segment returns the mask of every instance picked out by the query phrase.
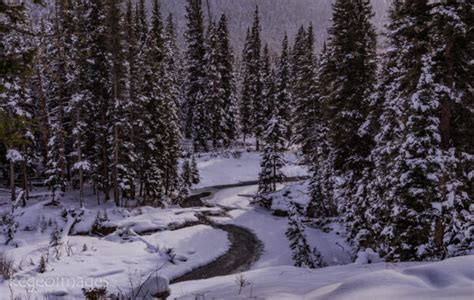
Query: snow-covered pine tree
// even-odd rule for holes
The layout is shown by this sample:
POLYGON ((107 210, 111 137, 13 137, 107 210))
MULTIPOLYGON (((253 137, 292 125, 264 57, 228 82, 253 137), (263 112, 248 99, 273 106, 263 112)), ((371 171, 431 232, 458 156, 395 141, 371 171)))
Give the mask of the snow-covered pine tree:
POLYGON ((302 26, 297 34, 292 51, 292 89, 293 99, 292 122, 294 131, 293 142, 301 145, 301 149, 302 153, 305 157, 305 161, 309 163, 312 158, 310 154, 316 146, 313 139, 314 135, 315 124, 318 120, 316 118, 318 112, 316 104, 318 91, 316 89, 316 77, 317 63, 314 51, 314 35, 312 25, 310 25, 307 31, 302 26))
POLYGON ((69 79, 72 74, 68 65, 68 61, 71 48, 70 39, 71 32, 69 27, 71 24, 65 22, 70 21, 70 7, 60 1, 56 1, 55 13, 51 30, 51 37, 46 45, 46 52, 49 58, 48 70, 46 74, 46 87, 48 99, 49 127, 50 127, 47 148, 47 158, 45 174, 46 176, 45 184, 52 190, 52 201, 57 202, 56 193, 59 190, 64 192, 66 185, 67 162, 66 143, 66 129, 65 125, 66 117, 66 111, 72 96, 72 85, 69 79))
POLYGON ((267 45, 265 45, 262 58, 262 101, 264 104, 264 109, 265 117, 264 119, 265 123, 269 122, 273 115, 274 107, 275 103, 276 87, 275 83, 276 79, 275 71, 272 65, 269 50, 267 45))
POLYGON ((221 86, 224 105, 223 106, 223 144, 228 147, 237 137, 237 117, 238 109, 236 101, 236 87, 233 62, 234 62, 232 47, 230 42, 227 18, 225 14, 222 14, 217 25, 217 31, 218 49, 217 53, 218 57, 218 68, 221 78, 221 86))
POLYGON ((249 60, 247 64, 248 80, 248 92, 252 100, 253 117, 250 119, 253 121, 252 125, 256 140, 256 150, 259 151, 260 139, 262 140, 265 129, 265 115, 264 113, 265 109, 264 104, 262 101, 262 89, 261 66, 261 32, 262 30, 260 22, 259 9, 257 5, 254 15, 254 19, 250 34, 249 60))
POLYGON ((166 151, 162 153, 163 157, 163 166, 162 164, 164 192, 169 196, 178 188, 178 160, 181 153, 181 128, 179 112, 180 98, 181 97, 180 90, 181 83, 179 78, 181 68, 179 58, 179 53, 176 44, 173 21, 171 14, 167 19, 164 42, 165 44, 165 50, 163 64, 163 74, 161 82, 163 89, 164 108, 163 115, 165 125, 165 147, 166 151))
POLYGON ((370 112, 370 99, 375 87, 376 79, 376 36, 374 26, 370 23, 373 13, 370 1, 364 0, 351 1, 339 0, 333 5, 333 24, 329 31, 330 35, 328 47, 330 63, 325 63, 332 68, 326 68, 325 72, 332 72, 332 74, 322 74, 324 80, 328 80, 328 86, 322 92, 321 97, 324 113, 324 119, 327 123, 328 129, 327 135, 330 151, 329 166, 332 170, 328 173, 335 178, 334 183, 333 197, 337 199, 339 211, 343 216, 348 218, 348 224, 356 217, 356 211, 358 198, 352 196, 357 194, 361 178, 368 167, 368 158, 373 144, 372 138, 364 128, 370 112))
MULTIPOLYGON (((84 150, 84 156, 88 158, 92 168, 91 170, 92 178, 95 188, 103 193, 105 200, 109 200, 110 180, 110 159, 111 139, 109 139, 110 127, 110 96, 111 86, 109 78, 110 73, 109 48, 107 44, 108 40, 106 18, 107 13, 104 1, 94 0, 84 2, 85 8, 89 13, 82 17, 86 27, 86 45, 88 56, 84 64, 84 77, 87 81, 85 84, 86 93, 91 101, 86 101, 85 104, 87 113, 84 114, 84 121, 87 125, 88 130, 85 135, 86 143, 84 150)), ((99 193, 97 195, 98 203, 100 199, 99 193)))
POLYGON ((211 135, 213 146, 216 149, 224 138, 224 117, 225 113, 224 108, 224 101, 222 85, 222 76, 220 70, 220 61, 218 52, 219 50, 218 30, 215 23, 212 21, 209 25, 206 43, 206 94, 207 110, 209 114, 211 135))
POLYGON ((474 134, 472 129, 474 125, 474 94, 471 82, 474 82, 474 65, 472 59, 474 52, 474 31, 469 29, 474 27, 474 9, 473 4, 466 1, 444 1, 434 3, 430 12, 431 18, 430 25, 430 54, 432 65, 433 80, 436 84, 436 92, 440 102, 439 112, 440 118, 439 130, 444 158, 444 167, 440 182, 440 189, 443 197, 438 218, 432 225, 434 243, 433 256, 440 258, 465 254, 473 246, 474 224, 473 211, 468 207, 474 197, 474 184, 472 178, 474 167, 474 134))
POLYGON ((135 15, 135 27, 136 33, 138 40, 138 45, 140 49, 143 49, 147 40, 149 28, 147 18, 145 0, 138 0, 137 2, 136 0, 135 15))
POLYGON ((252 99, 253 95, 250 88, 251 82, 250 65, 251 67, 251 33, 250 28, 248 28, 246 37, 246 41, 244 47, 242 55, 242 65, 241 76, 242 80, 241 85, 242 87, 240 95, 240 105, 239 109, 240 117, 240 130, 243 136, 244 142, 247 137, 251 135, 254 123, 253 118, 253 103, 252 99))
POLYGON ((205 62, 204 27, 201 0, 187 0, 186 13, 187 28, 185 36, 187 45, 186 56, 186 75, 185 90, 186 114, 185 137, 194 139, 195 150, 207 150, 207 142, 210 136, 210 123, 208 111, 208 107, 205 96, 205 82, 206 76, 204 68, 205 62))
POLYGON ((286 232, 286 235, 290 243, 290 248, 293 252, 292 256, 294 264, 294 266, 299 267, 316 268, 315 263, 312 251, 307 241, 305 233, 305 227, 301 219, 304 215, 302 205, 289 201, 288 204, 288 228, 286 232))
POLYGON ((84 184, 90 174, 91 169, 91 165, 85 152, 87 145, 86 135, 88 130, 86 121, 87 107, 88 102, 93 101, 91 95, 88 85, 87 59, 88 47, 87 39, 88 35, 86 22, 89 11, 85 2, 78 2, 74 8, 75 39, 74 40, 73 56, 75 83, 75 89, 72 95, 69 105, 69 113, 71 116, 71 138, 73 146, 70 155, 72 162, 72 186, 79 189, 79 201, 82 208, 84 204, 84 184))
MULTIPOLYGON (((382 110, 379 123, 381 130, 376 139, 377 143, 372 155, 375 163, 376 180, 370 205, 376 208, 377 218, 383 227, 379 240, 375 243, 379 251, 387 260, 415 260, 444 257, 450 240, 445 234, 446 219, 456 215, 455 211, 463 212, 463 193, 453 192, 458 185, 450 154, 456 152, 451 151, 448 131, 450 120, 450 109, 446 109, 450 99, 455 101, 456 93, 450 93, 442 78, 436 76, 436 69, 440 66, 433 55, 439 49, 444 49, 443 42, 434 38, 431 13, 438 4, 432 4, 427 1, 396 1, 391 11, 388 40, 392 49, 385 65, 381 99, 382 110), (457 203, 457 209, 449 210, 449 203, 457 203)), ((466 213, 461 213, 455 221, 455 227, 460 228, 466 219, 462 217, 466 213)))
POLYGON ((131 111, 134 107, 133 103, 127 99, 126 95, 128 86, 127 81, 127 74, 125 34, 125 29, 123 26, 124 20, 120 5, 120 1, 111 1, 108 4, 107 25, 108 47, 110 55, 111 105, 110 110, 111 118, 110 118, 112 154, 111 157, 112 177, 111 175, 113 189, 114 201, 117 206, 121 206, 123 197, 130 199, 134 195, 135 186, 134 182, 135 176, 136 149, 131 138, 133 130, 133 124, 134 120, 131 111))
POLYGON ((254 19, 252 27, 248 29, 242 60, 242 78, 243 78, 241 94, 240 116, 241 130, 245 139, 249 134, 254 134, 256 139, 256 145, 257 151, 259 150, 260 140, 265 129, 265 106, 262 100, 262 90, 263 88, 261 72, 261 30, 259 9, 257 5, 254 15, 254 19))
POLYGON ((272 200, 266 198, 266 194, 276 191, 278 183, 282 183, 284 180, 284 175, 282 169, 285 165, 284 152, 286 145, 286 141, 285 137, 287 126, 285 126, 285 122, 275 110, 271 119, 267 123, 263 138, 264 146, 261 158, 258 188, 258 192, 256 197, 256 201, 261 203, 264 207, 271 207, 272 203, 272 200))
POLYGON ((284 131, 284 137, 288 142, 291 138, 292 133, 290 121, 291 115, 291 108, 292 100, 290 78, 290 61, 288 43, 288 38, 285 34, 282 44, 282 48, 276 78, 275 104, 277 113, 284 123, 281 124, 287 128, 284 131))
POLYGON ((30 80, 34 53, 29 24, 23 4, 11 4, 2 2, 0 28, 2 35, 0 43, 0 76, 0 116, 1 120, 0 139, 3 151, 1 160, 3 163, 5 158, 10 166, 9 170, 12 201, 16 200, 15 173, 16 169, 20 167, 24 195, 28 198, 28 172, 36 158, 36 139, 32 132, 33 124, 33 113, 34 107, 30 87, 30 80))
POLYGON ((161 200, 163 193, 163 185, 162 180, 163 176, 164 154, 166 151, 165 145, 166 135, 165 129, 167 125, 164 118, 165 100, 165 91, 159 79, 163 77, 165 50, 165 44, 163 36, 163 26, 160 8, 158 0, 155 0, 153 6, 152 17, 149 35, 146 41, 143 58, 144 62, 142 90, 139 98, 140 102, 142 117, 142 125, 140 137, 140 154, 142 166, 142 171, 143 199, 145 204, 152 205, 158 205, 161 200))

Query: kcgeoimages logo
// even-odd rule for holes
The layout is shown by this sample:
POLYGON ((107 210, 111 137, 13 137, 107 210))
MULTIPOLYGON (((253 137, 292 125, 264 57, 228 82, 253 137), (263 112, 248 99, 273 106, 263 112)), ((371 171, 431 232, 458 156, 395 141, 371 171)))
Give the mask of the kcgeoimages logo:
POLYGON ((105 287, 109 287, 109 281, 104 278, 90 278, 80 277, 43 277, 39 278, 13 278, 11 281, 12 286, 28 289, 45 288, 50 288, 54 287, 59 288, 86 288, 105 287))

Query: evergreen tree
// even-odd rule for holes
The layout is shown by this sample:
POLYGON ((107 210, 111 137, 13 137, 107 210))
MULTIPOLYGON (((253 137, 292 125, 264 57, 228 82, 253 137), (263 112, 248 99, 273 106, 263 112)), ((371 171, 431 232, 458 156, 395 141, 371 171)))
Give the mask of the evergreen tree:
POLYGON ((177 167, 181 149, 181 128, 179 112, 180 92, 180 88, 181 84, 179 78, 181 69, 179 59, 179 53, 176 44, 174 30, 173 20, 170 14, 167 20, 164 42, 165 44, 165 52, 163 64, 163 74, 161 83, 163 87, 163 94, 164 104, 162 113, 165 125, 163 129, 165 133, 165 149, 162 168, 164 174, 163 181, 165 192, 169 196, 177 187, 177 183, 179 180, 177 167))
POLYGON ((215 23, 211 22, 209 25, 206 47, 207 48, 206 55, 207 70, 206 71, 206 92, 207 110, 209 114, 211 135, 214 148, 217 148, 220 143, 224 138, 224 114, 225 116, 224 98, 222 86, 222 75, 220 71, 220 60, 218 52, 219 51, 218 46, 219 40, 217 28, 215 23))
POLYGON ((267 122, 272 118, 272 114, 274 110, 276 90, 276 86, 275 83, 276 79, 276 75, 272 65, 268 47, 268 44, 264 48, 262 60, 262 102, 264 103, 265 111, 264 110, 265 117, 264 121, 267 122))
POLYGON ((163 26, 161 18, 160 7, 157 0, 153 4, 152 21, 150 31, 145 47, 143 59, 144 63, 142 90, 140 96, 140 104, 142 111, 142 127, 140 137, 142 173, 142 182, 144 193, 144 203, 155 205, 159 203, 163 194, 163 186, 162 179, 164 174, 162 168, 164 164, 163 157, 166 152, 165 141, 166 141, 165 130, 167 125, 164 118, 165 102, 165 91, 159 79, 163 77, 163 69, 165 53, 165 43, 163 37, 163 26))
POLYGON ((134 186, 136 153, 135 146, 130 139, 131 134, 133 131, 133 121, 131 113, 131 102, 126 100, 127 85, 126 76, 126 47, 124 39, 125 35, 125 31, 122 26, 123 21, 123 17, 120 6, 120 2, 111 0, 108 4, 108 9, 107 34, 109 38, 108 43, 110 58, 111 88, 111 100, 110 115, 112 142, 112 155, 111 159, 112 165, 112 174, 114 201, 117 206, 121 205, 122 195, 129 199, 134 193, 134 186))
POLYGON ((264 136, 264 147, 261 160, 260 167, 257 201, 260 201, 265 207, 271 207, 271 199, 265 199, 266 194, 276 191, 278 183, 282 183, 285 177, 282 170, 285 164, 284 153, 286 141, 284 137, 287 129, 284 120, 280 117, 278 113, 274 113, 273 117, 267 122, 266 129, 264 136))
POLYGON ((31 40, 30 28, 23 4, 11 4, 0 1, 0 30, 2 38, 0 40, 0 124, 0 146, 1 162, 9 163, 9 171, 12 201, 16 199, 16 188, 15 184, 16 170, 21 165, 22 188, 28 199, 28 171, 36 160, 36 143, 33 128, 33 101, 29 81, 31 76, 32 64, 35 52, 31 40))
POLYGON ((217 53, 218 57, 218 69, 220 74, 223 103, 223 112, 224 112, 222 124, 223 130, 223 141, 224 145, 229 146, 237 137, 237 115, 236 92, 234 69, 233 63, 234 59, 230 42, 229 35, 227 17, 223 13, 217 25, 217 45, 218 49, 217 53))
POLYGON ((301 219, 303 215, 303 211, 302 207, 298 204, 293 202, 288 202, 288 206, 289 210, 288 215, 288 228, 286 232, 286 235, 290 242, 290 248, 293 252, 292 256, 294 264, 294 266, 299 267, 316 268, 314 257, 306 238, 305 231, 305 227, 301 219))
POLYGON ((243 135, 244 141, 252 132, 254 122, 253 117, 253 93, 250 88, 252 78, 250 73, 251 53, 251 34, 250 27, 247 31, 246 40, 242 56, 242 71, 241 69, 242 77, 242 87, 240 103, 239 111, 240 113, 240 117, 241 131, 243 135))
MULTIPOLYGON (((85 121, 89 129, 86 136, 87 144, 85 151, 85 156, 88 157, 92 167, 92 178, 95 186, 98 190, 103 192, 105 200, 109 200, 110 182, 110 159, 111 139, 109 139, 110 121, 111 116, 110 111, 110 96, 111 86, 109 78, 110 67, 109 52, 107 29, 107 8, 103 1, 93 0, 85 2, 86 6, 89 13, 84 21, 86 22, 88 58, 85 62, 85 73, 84 77, 87 81, 85 85, 90 98, 95 100, 86 102, 86 108, 85 121)), ((98 193, 96 198, 100 199, 98 193)))
POLYGON ((193 138, 196 150, 207 150, 207 141, 210 136, 210 122, 208 112, 208 107, 205 95, 205 71, 203 68, 205 61, 204 30, 201 0, 187 0, 186 13, 187 27, 185 36, 187 44, 186 57, 186 81, 185 85, 186 117, 185 134, 187 138, 193 138))
POLYGON ((311 162, 311 151, 316 148, 314 136, 315 123, 319 121, 316 118, 318 114, 317 105, 318 92, 316 89, 316 74, 317 64, 314 52, 314 38, 313 27, 310 25, 307 31, 302 26, 295 39, 292 56, 292 70, 293 116, 292 123, 294 127, 294 133, 293 142, 301 145, 302 152, 305 156, 305 162, 311 162))
MULTIPOLYGON (((389 41, 394 51, 387 58, 382 89, 382 112, 380 118, 381 131, 377 137, 377 145, 373 152, 378 180, 374 183, 376 192, 370 206, 382 208, 375 212, 386 216, 382 223, 382 238, 378 245, 381 253, 389 260, 417 260, 427 258, 439 258, 456 253, 462 253, 469 243, 469 231, 472 223, 467 216, 468 191, 461 187, 466 177, 458 167, 459 157, 456 152, 462 149, 463 138, 456 138, 456 126, 451 126, 453 107, 467 105, 457 96, 462 94, 464 78, 469 72, 469 64, 463 59, 473 49, 466 46, 462 18, 453 17, 457 9, 464 12, 463 4, 451 2, 431 4, 427 1, 393 3, 389 30, 389 41), (455 58, 449 55, 453 49, 462 49, 455 58), (461 29, 459 36, 451 31, 455 27, 461 29), (385 209, 383 202, 390 204, 385 209), (455 24, 443 18, 451 19, 455 24), (405 125, 402 120, 407 120, 405 125)), ((460 130, 466 123, 456 122, 460 130)))
POLYGON ((276 82, 275 103, 276 109, 286 128, 284 131, 284 136, 286 140, 290 140, 291 136, 291 129, 290 122, 292 97, 290 89, 290 65, 289 58, 288 39, 286 35, 285 36, 282 43, 282 48, 278 70, 276 77, 276 82))
POLYGON ((473 160, 474 138, 472 130, 474 117, 473 102, 474 95, 469 83, 474 80, 474 68, 471 60, 474 50, 473 31, 468 29, 473 27, 474 21, 473 3, 457 1, 445 1, 441 3, 434 3, 430 12, 431 18, 430 25, 430 54, 433 80, 436 84, 435 89, 436 96, 439 100, 439 133, 441 138, 440 146, 443 151, 444 161, 444 168, 439 179, 439 189, 443 196, 441 208, 438 212, 432 228, 433 232, 432 237, 434 245, 434 256, 439 257, 462 255, 473 245, 474 221, 470 216, 469 205, 474 197, 473 180, 468 178, 474 167, 473 160))
POLYGON ((241 108, 240 108, 242 132, 245 138, 249 134, 254 133, 256 140, 256 146, 258 151, 261 138, 265 129, 265 107, 262 101, 262 94, 261 59, 261 30, 259 10, 257 5, 254 15, 254 19, 252 27, 248 30, 246 42, 243 55, 243 66, 242 75, 243 79, 241 95, 241 108))

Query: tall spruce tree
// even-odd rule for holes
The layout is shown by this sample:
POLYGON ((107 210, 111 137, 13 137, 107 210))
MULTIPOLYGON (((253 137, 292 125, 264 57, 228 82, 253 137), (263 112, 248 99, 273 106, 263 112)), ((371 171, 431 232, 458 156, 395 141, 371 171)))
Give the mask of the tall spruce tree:
POLYGON ((143 202, 150 205, 159 205, 163 195, 163 172, 165 147, 166 135, 165 129, 167 124, 164 116, 165 102, 165 91, 162 83, 164 72, 165 45, 161 15, 160 6, 157 0, 153 4, 153 8, 149 35, 146 40, 143 57, 144 61, 143 78, 142 89, 140 97, 140 102, 143 122, 140 137, 142 173, 143 197, 143 202))
POLYGON ((36 160, 35 153, 36 143, 33 131, 33 98, 31 93, 29 81, 31 76, 33 59, 35 53, 31 39, 30 25, 23 4, 12 4, 1 0, 0 5, 0 31, 1 35, 0 44, 0 147, 1 162, 9 163, 9 171, 11 194, 12 201, 16 200, 16 186, 15 182, 16 172, 19 166, 22 174, 21 187, 28 198, 28 171, 36 160))
POLYGON ((444 168, 439 179, 439 188, 443 198, 440 209, 432 226, 433 234, 434 251, 433 256, 438 257, 452 256, 465 254, 472 245, 474 230, 474 219, 470 218, 469 205, 474 197, 474 185, 468 174, 472 174, 474 167, 473 161, 474 137, 472 129, 474 117, 474 95, 471 83, 474 79, 474 66, 471 59, 474 54, 473 30, 474 22, 474 8, 472 3, 459 1, 446 1, 433 4, 430 12, 431 18, 430 25, 430 48, 431 70, 435 84, 435 93, 440 105, 438 110, 440 143, 444 159, 444 168))
POLYGON ((264 48, 262 59, 262 101, 264 105, 265 110, 264 111, 265 116, 264 120, 266 124, 273 116, 274 107, 275 103, 276 89, 276 75, 271 60, 268 46, 267 44, 264 48))
POLYGON ((294 130, 293 142, 301 145, 302 152, 305 157, 305 161, 311 163, 311 152, 316 146, 314 140, 314 132, 317 113, 317 102, 316 77, 317 62, 314 52, 314 34, 312 25, 310 25, 307 31, 302 26, 295 39, 292 55, 292 77, 293 111, 292 122, 294 130))
POLYGON ((187 27, 185 36, 187 45, 186 56, 186 81, 185 85, 186 117, 185 134, 187 138, 192 138, 194 141, 195 150, 208 150, 207 142, 210 137, 210 117, 208 113, 208 108, 205 90, 205 84, 206 76, 204 68, 205 64, 204 26, 203 21, 203 13, 201 0, 188 0, 186 8, 186 22, 187 27))
POLYGON ((255 134, 257 151, 259 150, 260 140, 265 129, 265 107, 262 101, 262 85, 261 66, 262 62, 261 57, 261 26, 258 5, 254 14, 254 19, 252 27, 248 30, 243 56, 243 79, 241 95, 241 107, 240 111, 241 117, 242 132, 245 138, 248 134, 255 134))
POLYGON ((179 176, 177 167, 181 149, 181 141, 182 137, 179 111, 180 97, 181 97, 180 90, 181 84, 179 75, 181 70, 178 51, 175 38, 173 19, 170 15, 167 19, 167 23, 164 38, 165 51, 163 61, 163 67, 161 81, 160 80, 163 90, 163 108, 162 117, 164 121, 165 149, 163 156, 163 164, 161 167, 163 171, 163 183, 165 193, 169 196, 175 192, 178 187, 179 176))
MULTIPOLYGON (((321 107, 320 117, 318 121, 321 125, 315 130, 319 140, 316 154, 318 159, 313 170, 314 174, 311 186, 315 208, 324 203, 337 203, 338 210, 346 220, 347 224, 351 224, 358 206, 359 197, 354 197, 357 193, 362 179, 370 166, 368 158, 373 144, 371 136, 365 128, 370 111, 371 96, 374 91, 376 80, 376 36, 374 27, 370 21, 373 15, 372 8, 370 2, 365 0, 353 1, 339 0, 333 6, 333 24, 329 31, 330 35, 326 53, 321 62, 319 78, 319 100, 321 107)), ((333 210, 329 204, 325 209, 315 209, 319 213, 332 214, 333 210)))
POLYGON ((251 135, 254 122, 253 115, 253 93, 250 88, 252 78, 251 77, 250 68, 251 58, 251 35, 250 28, 248 28, 244 47, 242 57, 242 71, 241 69, 242 84, 241 82, 242 88, 240 98, 240 108, 239 106, 240 118, 241 132, 245 141, 247 137, 251 135))
POLYGON ((280 59, 276 76, 275 106, 280 118, 282 119, 283 123, 286 128, 284 132, 285 138, 288 142, 291 138, 291 124, 290 124, 292 97, 291 93, 290 76, 290 62, 288 41, 288 37, 285 35, 282 43, 282 47, 280 59))
POLYGON ((223 112, 224 112, 222 124, 223 130, 223 144, 228 147, 237 137, 237 115, 236 92, 236 87, 234 70, 234 66, 233 64, 234 60, 232 48, 230 42, 227 17, 223 13, 217 25, 217 41, 218 69, 221 79, 220 85, 222 90, 223 106, 223 112))

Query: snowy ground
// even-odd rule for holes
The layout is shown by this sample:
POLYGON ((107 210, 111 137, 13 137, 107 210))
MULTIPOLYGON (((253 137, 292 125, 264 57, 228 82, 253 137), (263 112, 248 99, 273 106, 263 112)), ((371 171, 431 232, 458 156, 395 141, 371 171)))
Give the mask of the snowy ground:
MULTIPOLYGON (((218 185, 231 184, 247 181, 257 180, 260 169, 260 153, 256 152, 248 152, 244 150, 236 150, 242 155, 238 158, 229 153, 226 155, 218 155, 215 157, 211 154, 200 155, 197 160, 199 171, 200 169, 201 181, 195 188, 200 188, 218 185)), ((287 153, 285 157, 287 162, 287 164, 283 170, 286 176, 293 177, 298 176, 303 176, 307 175, 307 170, 302 166, 297 163, 297 157, 292 153, 287 153)))
POLYGON ((239 286, 236 282, 238 276, 234 275, 205 280, 180 283, 172 286, 172 299, 194 299, 198 295, 204 295, 203 299, 270 299, 274 300, 283 299, 308 299, 321 300, 326 299, 337 300, 341 299, 354 300, 378 299, 395 300, 405 299, 410 300, 447 299, 454 300, 463 299, 474 299, 474 256, 465 256, 434 263, 414 264, 387 264, 383 263, 367 265, 352 264, 344 266, 336 266, 313 270, 285 266, 265 268, 250 271, 242 274, 247 284, 239 293, 239 286))
MULTIPOLYGON (((54 227, 63 228, 71 222, 61 216, 64 209, 79 211, 78 195, 74 192, 65 193, 60 207, 45 206, 49 201, 49 193, 39 190, 34 193, 26 208, 17 208, 14 221, 19 222, 15 238, 9 245, 5 245, 5 237, 0 234, 0 253, 13 259, 17 271, 13 280, 0 280, 0 299, 17 297, 21 298, 82 299, 82 287, 107 285, 109 292, 126 294, 135 289, 150 276, 157 274, 175 278, 214 260, 226 252, 230 246, 227 232, 205 225, 200 225, 196 213, 211 212, 215 215, 225 210, 227 217, 210 217, 216 223, 237 225, 251 230, 263 244, 263 252, 250 271, 243 273, 244 288, 239 292, 235 274, 198 281, 190 281, 171 285, 172 299, 195 299, 195 295, 204 295, 204 299, 311 299, 472 299, 474 294, 473 255, 431 264, 352 264, 352 251, 345 241, 343 232, 337 224, 332 224, 333 231, 327 232, 307 227, 306 232, 310 245, 318 248, 329 267, 317 271, 292 267, 291 254, 286 236, 287 218, 275 216, 269 211, 250 204, 250 195, 256 194, 256 185, 219 190, 206 200, 209 208, 155 208, 147 207, 132 209, 117 208, 111 203, 99 205, 89 189, 86 195, 87 200, 81 221, 74 226, 71 236, 65 238, 59 248, 49 246, 54 227), (106 217, 102 225, 117 231, 105 237, 89 233, 98 214, 106 217), (45 273, 38 273, 40 256, 48 257, 45 273), (166 249, 173 249, 174 263, 170 263, 170 256, 166 249)), ((244 151, 239 155, 202 155, 197 159, 202 181, 196 188, 257 180, 260 157, 258 153, 244 151)), ((287 196, 304 205, 308 202, 305 183, 291 183, 280 186, 282 190, 274 194, 273 210, 285 210, 287 196)), ((307 171, 296 163, 296 157, 291 153, 286 156, 289 163, 285 170, 286 176, 305 176, 307 171)), ((0 199, 0 214, 10 211, 8 199, 0 199)))

